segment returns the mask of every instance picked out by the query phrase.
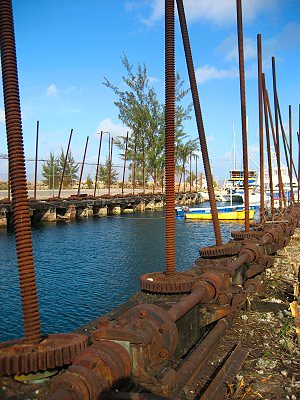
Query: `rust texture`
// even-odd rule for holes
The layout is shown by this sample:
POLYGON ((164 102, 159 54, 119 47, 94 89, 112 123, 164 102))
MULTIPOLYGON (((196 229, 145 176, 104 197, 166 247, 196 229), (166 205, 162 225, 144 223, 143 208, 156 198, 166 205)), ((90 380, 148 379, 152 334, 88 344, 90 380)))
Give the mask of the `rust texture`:
POLYGON ((282 177, 281 172, 280 150, 279 128, 278 119, 278 112, 277 93, 276 72, 275 61, 275 57, 272 57, 272 71, 273 81, 274 103, 275 123, 276 145, 276 154, 277 162, 279 191, 279 209, 282 210, 283 204, 285 207, 285 199, 283 191, 282 177))
POLYGON ((86 335, 72 334, 59 334, 54 335, 50 335, 39 343, 31 343, 20 340, 12 344, 12 341, 3 343, 0 346, 0 376, 33 373, 39 371, 43 371, 71 364, 77 355, 81 353, 87 346, 88 339, 86 335))
POLYGON ((263 101, 264 107, 265 123, 266 135, 267 151, 268 161, 269 183, 270 194, 271 204, 271 216, 274 217, 275 208, 274 207, 274 200, 273 181, 272 162, 271 149, 270 138, 269 125, 268 110, 267 93, 265 81, 265 76, 263 73, 263 101))
POLYGON ((200 103, 194 67, 191 49, 184 8, 182 0, 176 0, 179 17, 184 48, 188 72, 192 95, 200 144, 206 178, 213 223, 216 243, 218 245, 222 245, 222 238, 218 216, 215 196, 214 192, 213 181, 209 159, 208 151, 200 103))
POLYGON ((171 276, 161 272, 155 272, 153 273, 145 274, 140 277, 140 285, 142 289, 149 292, 158 293, 185 293, 190 292, 193 286, 195 277, 194 275, 187 272, 181 272, 175 273, 171 276))
POLYGON ((234 379, 238 372, 241 366, 245 360, 250 350, 242 347, 239 342, 233 351, 220 370, 215 378, 201 397, 200 400, 212 400, 210 399, 219 400, 223 400, 226 393, 228 389, 228 384, 234 379))
POLYGON ((175 164, 174 151, 175 129, 175 7, 174 0, 166 0, 165 3, 165 160, 166 170, 165 174, 166 178, 165 192, 166 204, 165 218, 166 254, 166 275, 169 276, 175 274, 175 193, 174 189, 175 181, 175 164))
POLYGON ((16 243, 16 247, 21 294, 25 339, 30 342, 38 341, 41 336, 36 280, 34 266, 29 205, 27 187, 23 141, 18 78, 12 6, 11 0, 5 0, 0 2, 0 35, 1 57, 3 87, 9 161, 9 169, 11 186, 16 243))
POLYGON ((83 159, 81 167, 79 181, 77 195, 78 196, 80 195, 81 185, 82 178, 85 162, 86 154, 89 140, 89 136, 87 136, 84 152, 83 159))
POLYGON ((250 230, 249 211, 249 200, 248 169, 248 148, 247 133, 246 110, 246 97, 245 84, 244 61, 243 31, 242 14, 242 5, 241 0, 236 0, 237 12, 237 22, 238 42, 239 64, 240 87, 241 109, 242 131, 243 157, 243 164, 244 186, 244 191, 245 221, 245 230, 246 232, 250 230))
POLYGON ((124 193, 124 189, 125 177, 126 165, 127 157, 128 141, 129 137, 129 133, 127 130, 126 141, 124 157, 123 173, 122 180, 122 196, 124 193))
POLYGON ((60 198, 61 194, 61 192, 63 184, 64 177, 67 164, 68 157, 69 153, 70 147, 73 131, 73 129, 71 129, 69 137, 69 139, 65 156, 64 164, 61 178, 59 190, 58 194, 58 198, 60 198))
POLYGON ((289 144, 290 142, 289 151, 289 169, 290 189, 290 204, 294 204, 294 197, 292 176, 293 164, 292 142, 292 108, 290 104, 289 106, 289 144))
POLYGON ((93 196, 96 197, 97 184, 98 180, 99 171, 100 157, 102 144, 103 132, 102 130, 100 133, 99 145, 98 152, 97 163, 95 179, 95 183, 93 196))
POLYGON ((37 180, 37 176, 38 160, 38 148, 39 130, 39 121, 37 121, 36 134, 36 146, 35 159, 35 163, 34 180, 34 199, 36 199, 37 180))
MULTIPOLYGON (((257 48, 258 70, 258 94, 259 116, 259 143, 260 165, 260 188, 265 188, 264 179, 264 146, 263 117, 262 94, 263 96, 262 87, 262 51, 261 38, 261 34, 257 34, 257 48)), ((264 190, 260 190, 260 220, 262 224, 264 221, 264 216, 265 212, 264 205, 264 190)))

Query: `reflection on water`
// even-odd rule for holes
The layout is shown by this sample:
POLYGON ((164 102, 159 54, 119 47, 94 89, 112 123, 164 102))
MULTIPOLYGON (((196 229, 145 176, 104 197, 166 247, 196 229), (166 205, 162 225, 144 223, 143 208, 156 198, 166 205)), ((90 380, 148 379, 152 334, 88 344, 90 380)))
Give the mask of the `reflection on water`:
MULTIPOLYGON (((53 225, 42 225, 33 229, 33 240, 40 310, 43 332, 51 333, 69 331, 108 311, 124 301, 139 289, 138 277, 143 273, 154 271, 164 270, 165 239, 164 234, 164 212, 148 212, 143 214, 134 214, 101 218, 94 218, 78 221, 53 225)), ((14 236, 12 232, 1 231, 0 236, 0 250, 1 254, 0 269, 0 341, 22 337, 22 320, 14 236)), ((198 256, 199 247, 215 244, 212 222, 176 220, 176 269, 181 270, 190 267, 198 256)), ((241 223, 222 223, 221 227, 224 241, 229 239, 231 230, 241 229, 241 223)))

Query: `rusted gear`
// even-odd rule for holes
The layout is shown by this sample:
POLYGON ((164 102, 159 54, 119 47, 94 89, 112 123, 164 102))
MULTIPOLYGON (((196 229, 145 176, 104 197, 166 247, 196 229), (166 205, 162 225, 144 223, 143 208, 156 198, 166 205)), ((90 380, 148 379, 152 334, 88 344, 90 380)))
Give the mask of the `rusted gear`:
POLYGON ((237 255, 241 247, 241 246, 235 243, 227 243, 219 246, 214 246, 204 247, 199 249, 200 256, 203 258, 211 258, 228 256, 232 256, 237 255))
POLYGON ((30 343, 23 340, 10 341, 0 344, 0 376, 33 373, 39 371, 43 371, 71 364, 77 355, 78 355, 87 347, 88 339, 87 335, 77 334, 55 334, 49 336, 37 344, 30 343))
POLYGON ((262 237, 263 233, 262 231, 257 231, 253 230, 251 231, 232 231, 231 234, 232 238, 236 240, 253 239, 258 239, 262 237))
POLYGON ((242 247, 239 253, 239 256, 246 254, 248 255, 248 262, 256 262, 261 255, 261 247, 256 243, 250 240, 246 239, 245 240, 242 245, 242 247))
POLYGON ((102 398, 101 394, 109 389, 112 385, 129 376, 131 372, 131 362, 129 354, 122 345, 113 341, 106 340, 102 340, 95 343, 77 357, 74 361, 72 366, 63 373, 53 380, 51 388, 51 395, 48 400, 78 399, 87 400, 102 398))
POLYGON ((160 293, 187 293, 191 291, 196 279, 194 275, 190 273, 184 272, 177 272, 172 275, 168 275, 163 272, 153 272, 140 276, 140 285, 142 289, 149 292, 160 293))

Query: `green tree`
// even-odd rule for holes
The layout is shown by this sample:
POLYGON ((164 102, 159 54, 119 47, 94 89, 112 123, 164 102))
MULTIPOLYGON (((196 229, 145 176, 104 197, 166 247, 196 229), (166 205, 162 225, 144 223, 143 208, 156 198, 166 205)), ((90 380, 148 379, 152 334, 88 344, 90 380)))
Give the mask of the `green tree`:
MULTIPOLYGON (((100 163, 99 168, 98 177, 98 181, 102 181, 105 185, 108 185, 109 169, 110 162, 108 158, 107 157, 104 164, 100 163)), ((117 183, 118 181, 118 173, 116 169, 112 166, 111 169, 111 185, 117 183)))
POLYGON ((86 180, 86 184, 88 188, 88 189, 92 189, 94 187, 94 183, 90 175, 91 174, 88 174, 86 180))
MULTIPOLYGON (((59 187, 61 179, 64 164, 65 156, 64 152, 65 151, 61 150, 61 155, 55 158, 54 153, 50 151, 50 155, 48 160, 44 162, 42 167, 43 183, 47 185, 51 189, 53 189, 53 182, 55 190, 59 187)), ((79 168, 79 164, 75 162, 75 161, 70 151, 69 153, 66 166, 65 174, 64 177, 63 188, 67 188, 72 186, 72 181, 78 179, 77 173, 79 168)))
POLYGON ((53 184, 54 182, 54 187, 56 190, 59 186, 61 174, 59 167, 59 164, 57 159, 55 158, 54 153, 50 152, 50 155, 48 160, 43 163, 42 168, 43 183, 49 187, 49 189, 53 189, 53 184))
MULTIPOLYGON (((126 90, 122 90, 113 84, 105 77, 104 85, 112 90, 118 98, 114 103, 118 109, 118 117, 131 131, 128 141, 127 159, 129 162, 129 167, 132 171, 135 162, 137 171, 141 171, 144 160, 147 176, 147 180, 151 175, 155 183, 161 179, 163 173, 165 161, 164 151, 165 143, 164 110, 164 105, 159 103, 155 90, 149 83, 146 66, 138 63, 137 70, 130 64, 126 54, 121 59, 126 72, 122 79, 126 86, 126 90)), ((187 136, 183 126, 185 120, 190 119, 191 105, 184 107, 181 102, 190 90, 184 88, 184 83, 180 78, 179 73, 176 74, 175 113, 175 146, 178 147, 187 136)), ((126 138, 122 137, 118 137, 116 143, 121 151, 121 156, 123 159, 126 145, 126 138)))
MULTIPOLYGON (((68 154, 63 184, 63 188, 68 188, 72 187, 72 185, 73 181, 78 179, 78 177, 77 173, 79 168, 79 164, 75 162, 70 150, 68 154)), ((60 180, 61 178, 65 161, 65 154, 63 150, 64 149, 61 149, 61 153, 57 160, 59 167, 58 166, 60 173, 60 180)))

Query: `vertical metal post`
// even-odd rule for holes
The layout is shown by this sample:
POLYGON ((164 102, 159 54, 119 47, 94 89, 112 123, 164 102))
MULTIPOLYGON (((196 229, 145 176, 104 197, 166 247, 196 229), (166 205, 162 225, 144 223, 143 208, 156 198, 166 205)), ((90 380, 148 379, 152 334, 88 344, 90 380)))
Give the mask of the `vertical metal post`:
POLYGON ((96 197, 96 193, 98 178, 99 171, 100 157, 101 149, 102 145, 103 131, 101 131, 100 134, 99 144, 98 153, 97 163, 95 179, 95 183, 93 196, 96 197))
POLYGON ((198 170, 197 172, 198 168, 198 157, 199 156, 195 155, 196 165, 195 164, 196 171, 195 169, 196 181, 196 194, 198 190, 197 184, 198 180, 198 170))
POLYGON ((190 192, 192 192, 192 153, 190 153, 190 192))
POLYGON ((136 155, 137 143, 137 139, 135 134, 134 147, 134 157, 133 174, 133 195, 135 195, 136 178, 136 155))
POLYGON ((110 150, 109 163, 108 180, 108 193, 110 196, 111 190, 111 178, 112 166, 112 162, 113 146, 113 136, 111 139, 110 146, 110 150))
POLYGON ((222 238, 218 216, 212 176, 205 133, 201 109, 193 61, 189 38, 183 3, 183 0, 176 0, 179 17, 184 48, 188 72, 196 118, 201 150, 206 178, 213 223, 216 243, 218 245, 222 245, 222 238))
POLYGON ((128 144, 129 136, 129 132, 127 131, 126 141, 124 157, 123 173, 122 180, 122 195, 124 195, 124 186, 125 178, 126 164, 127 156, 128 144))
POLYGON ((142 164, 143 164, 142 167, 142 171, 143 187, 143 192, 145 195, 145 143, 143 138, 143 145, 142 164))
POLYGON ((39 129, 39 121, 37 121, 36 136, 36 144, 35 161, 35 165, 34 182, 34 199, 36 199, 37 181, 37 175, 38 157, 38 147, 39 129))
POLYGON ((277 93, 276 72, 275 65, 275 57, 272 57, 272 71, 273 81, 274 103, 275 121, 276 145, 276 151, 277 165, 278 173, 279 195, 279 210, 282 210, 283 206, 283 201, 285 202, 284 194, 283 192, 282 177, 281 172, 280 151, 279 129, 278 118, 278 114, 277 93))
POLYGON ((264 147, 263 124, 263 117, 262 94, 263 96, 262 89, 262 53, 261 38, 261 34, 257 34, 257 48, 258 70, 258 94, 259 116, 259 138, 260 160, 260 222, 264 224, 264 216, 265 212, 264 207, 264 194, 265 190, 264 179, 264 147))
POLYGON ((52 181, 53 185, 52 192, 52 196, 54 199, 55 191, 55 157, 53 152, 53 157, 52 172, 52 181))
POLYGON ((88 145, 89 137, 88 135, 87 137, 85 147, 83 159, 81 167, 79 182, 77 194, 78 197, 80 194, 82 178, 84 167, 86 155, 88 145))
POLYGON ((9 169, 12 191, 12 199, 17 258, 21 296, 22 305, 25 340, 29 342, 38 342, 41 338, 41 333, 35 272, 32 243, 31 226, 29 204, 25 166, 20 102, 14 27, 12 4, 11 0, 1 0, 0 5, 0 40, 2 75, 7 139, 9 162, 9 169))
POLYGON ((175 194, 174 190, 175 178, 175 154, 174 150, 175 132, 175 9, 174 0, 165 0, 165 155, 166 181, 165 185, 166 195, 165 194, 166 202, 165 233, 166 270, 165 273, 169 276, 174 275, 175 271, 175 194))
POLYGON ((73 129, 71 129, 69 139, 67 148, 65 156, 64 164, 62 174, 59 188, 58 197, 59 199, 61 195, 61 193, 62 188, 65 172, 67 163, 69 152, 71 142, 73 131, 73 129))
POLYGON ((245 84, 244 61, 243 31, 242 14, 242 5, 241 0, 236 0, 237 12, 238 49, 239 57, 239 65, 240 87, 241 109, 242 131, 243 155, 244 186, 244 191, 245 221, 245 230, 247 233, 250 229, 249 214, 249 190, 248 177, 249 173, 248 168, 248 154, 247 133, 246 110, 246 101, 245 84))
POLYGON ((272 161, 271 153, 270 138, 269 128, 268 117, 268 110, 267 93, 265 81, 265 75, 263 74, 262 73, 263 97, 264 112, 265 118, 266 137, 267 147, 268 161, 269 181, 270 193, 271 207, 271 211, 272 219, 274 216, 274 201, 273 182, 272 161))
POLYGON ((292 162, 293 158, 292 153, 292 109, 290 104, 289 107, 289 141, 290 145, 289 152, 289 160, 290 162, 289 167, 290 187, 290 204, 294 204, 294 197, 292 175, 292 162))

